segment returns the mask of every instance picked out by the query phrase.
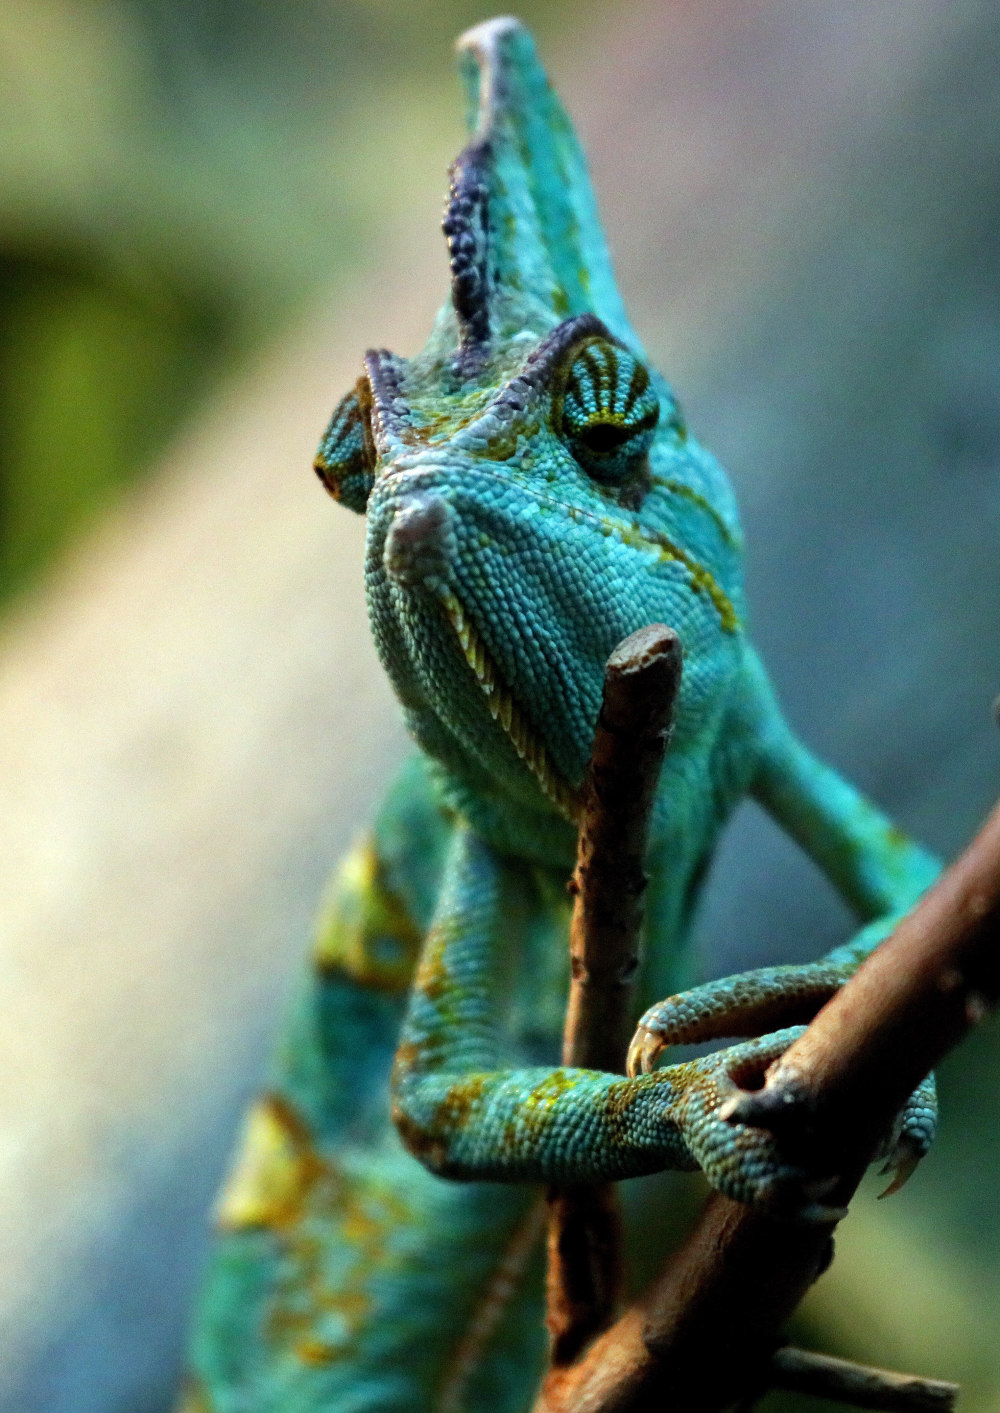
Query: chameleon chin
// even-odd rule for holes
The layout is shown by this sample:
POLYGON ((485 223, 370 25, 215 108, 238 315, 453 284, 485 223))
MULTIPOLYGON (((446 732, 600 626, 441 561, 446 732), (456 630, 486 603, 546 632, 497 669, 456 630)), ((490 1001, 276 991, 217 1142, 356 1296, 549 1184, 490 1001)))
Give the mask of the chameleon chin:
MULTIPOLYGON (((477 26, 458 42, 475 130, 453 165, 445 221, 452 289, 423 350, 412 359, 370 350, 356 384, 336 406, 315 461, 323 485, 347 510, 367 516, 366 591, 373 636, 417 746, 373 823, 338 869, 323 909, 314 958, 218 1205, 218 1241, 193 1328, 187 1413, 430 1413, 522 1410, 529 1406, 543 1355, 535 1184, 630 1178, 668 1168, 701 1168, 712 1185, 735 1198, 812 1216, 796 1174, 778 1161, 767 1134, 719 1119, 732 1073, 774 1057, 937 875, 938 864, 796 739, 746 634, 738 516, 724 471, 688 433, 670 387, 645 356, 618 294, 583 155, 524 28, 506 17, 477 26), (652 822, 641 1027, 627 1077, 555 1067, 567 982, 567 876, 573 865, 578 795, 598 713, 605 660, 623 638, 650 621, 671 625, 684 645, 684 677, 652 822), (857 935, 817 964, 759 970, 674 996, 697 886, 726 817, 749 792, 824 870, 859 918, 857 935), (749 1037, 704 1059, 653 1068, 669 1043, 712 1036, 749 1037), (766 1012, 777 1033, 755 1037, 752 1016, 766 1012)), ((928 1149, 935 1128, 933 1088, 926 1081, 901 1115, 892 1162, 906 1170, 928 1149)))

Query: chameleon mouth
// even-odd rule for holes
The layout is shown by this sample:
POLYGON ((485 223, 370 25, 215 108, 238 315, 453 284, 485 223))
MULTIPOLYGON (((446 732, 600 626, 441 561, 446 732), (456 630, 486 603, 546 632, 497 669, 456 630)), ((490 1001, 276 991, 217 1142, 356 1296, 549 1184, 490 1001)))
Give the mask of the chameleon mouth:
POLYGON ((490 715, 499 724, 547 798, 569 822, 578 824, 581 804, 579 791, 569 784, 554 766, 548 750, 500 674, 479 633, 455 595, 448 592, 441 596, 444 611, 457 637, 464 656, 484 695, 490 715))

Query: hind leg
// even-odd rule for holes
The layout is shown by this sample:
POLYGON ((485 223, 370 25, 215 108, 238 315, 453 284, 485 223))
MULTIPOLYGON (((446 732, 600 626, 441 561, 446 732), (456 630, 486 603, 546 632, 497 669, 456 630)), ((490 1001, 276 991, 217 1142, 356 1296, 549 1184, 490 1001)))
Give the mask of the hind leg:
POLYGON ((456 1185, 431 1176, 401 1148, 388 1116, 388 1077, 417 947, 434 906, 441 857, 450 833, 416 761, 406 767, 372 834, 358 842, 335 876, 319 928, 316 953, 276 1056, 270 1088, 248 1116, 242 1147, 216 1207, 220 1230, 194 1320, 186 1413, 471 1413, 476 1408, 515 1412, 529 1406, 542 1352, 539 1268, 530 1273, 532 1189, 491 1184, 456 1185))
POLYGON ((227 1224, 207 1282, 192 1352, 205 1407, 218 1413, 451 1413, 479 1408, 514 1413, 527 1407, 540 1372, 544 1336, 539 1307, 537 1195, 530 1189, 490 1184, 454 1185, 429 1175, 407 1155, 389 1130, 377 1145, 340 1149, 334 1159, 309 1148, 307 1134, 272 1109, 270 1150, 286 1145, 286 1162, 297 1169, 266 1220, 259 1209, 242 1227, 223 1199, 220 1219, 227 1224))

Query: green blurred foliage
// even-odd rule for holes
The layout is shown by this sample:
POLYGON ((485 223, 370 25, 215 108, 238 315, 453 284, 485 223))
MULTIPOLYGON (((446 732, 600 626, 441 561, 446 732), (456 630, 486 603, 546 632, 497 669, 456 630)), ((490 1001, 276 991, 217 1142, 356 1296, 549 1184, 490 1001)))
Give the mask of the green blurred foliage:
MULTIPOLYGON (((397 211, 410 189, 423 191, 432 171, 438 186, 459 137, 459 107, 450 58, 454 34, 483 16, 483 6, 463 0, 431 4, 392 0, 93 0, 9 0, 0 10, 0 313, 0 597, 28 583, 81 522, 148 466, 165 441, 223 375, 268 341, 324 288, 338 287, 378 241, 388 171, 397 211)), ((570 7, 578 24, 585 6, 534 2, 521 9, 543 38, 570 7)))
POLYGON ((2 521, 0 525, 0 591, 24 582, 65 537, 74 522, 90 513, 155 452, 210 376, 225 345, 226 323, 210 306, 184 300, 177 290, 140 288, 99 275, 70 260, 63 265, 20 252, 0 261, 0 446, 2 450, 2 521))

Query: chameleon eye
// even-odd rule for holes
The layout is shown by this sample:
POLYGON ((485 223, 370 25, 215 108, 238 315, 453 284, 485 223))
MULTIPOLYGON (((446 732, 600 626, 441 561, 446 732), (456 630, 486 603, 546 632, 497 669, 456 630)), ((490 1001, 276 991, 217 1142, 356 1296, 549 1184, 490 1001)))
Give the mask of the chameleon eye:
POLYGON ((632 476, 648 452, 659 416, 659 401, 652 388, 647 369, 628 352, 599 337, 576 349, 556 397, 556 429, 578 462, 596 480, 617 485, 632 476))
POLYGON ((360 378, 354 389, 339 402, 321 441, 314 463, 314 468, 328 491, 334 498, 356 512, 363 515, 374 481, 376 454, 371 427, 371 391, 367 378, 360 378))

